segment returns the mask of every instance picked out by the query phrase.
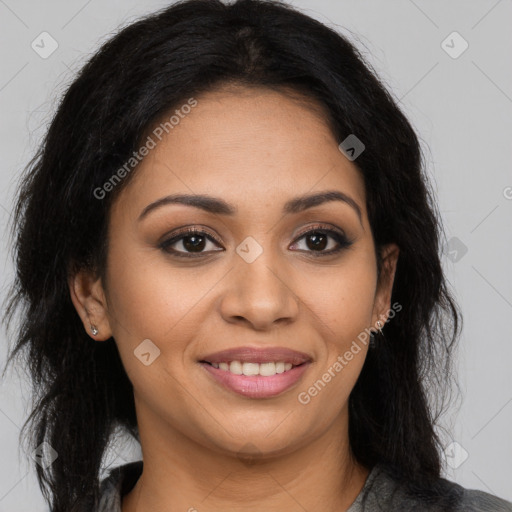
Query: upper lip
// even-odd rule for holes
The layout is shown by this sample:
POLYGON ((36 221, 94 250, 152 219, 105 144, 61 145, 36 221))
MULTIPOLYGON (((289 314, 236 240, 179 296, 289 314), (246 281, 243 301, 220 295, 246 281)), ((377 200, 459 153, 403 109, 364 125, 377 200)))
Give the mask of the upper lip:
POLYGON ((295 366, 307 362, 311 361, 311 357, 307 354, 283 347, 278 347, 256 348, 247 346, 228 349, 210 354, 200 358, 200 361, 215 363, 237 361, 258 363, 275 362, 279 362, 290 363, 295 366))

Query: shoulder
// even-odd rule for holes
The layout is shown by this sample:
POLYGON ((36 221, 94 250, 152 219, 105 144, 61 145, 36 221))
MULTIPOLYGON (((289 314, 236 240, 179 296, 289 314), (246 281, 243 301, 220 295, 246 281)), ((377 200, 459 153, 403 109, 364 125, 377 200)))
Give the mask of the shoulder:
POLYGON ((512 502, 500 498, 494 495, 482 491, 471 489, 467 489, 463 488, 463 494, 460 511, 479 512, 489 511, 498 512, 512 512, 512 502))
POLYGON ((512 512, 512 503, 493 495, 479 490, 467 489, 454 482, 441 478, 427 486, 415 484, 406 480, 401 480, 390 474, 384 467, 377 465, 371 472, 360 494, 348 512, 383 512, 387 511, 400 512, 409 512, 413 510, 419 512, 512 512))

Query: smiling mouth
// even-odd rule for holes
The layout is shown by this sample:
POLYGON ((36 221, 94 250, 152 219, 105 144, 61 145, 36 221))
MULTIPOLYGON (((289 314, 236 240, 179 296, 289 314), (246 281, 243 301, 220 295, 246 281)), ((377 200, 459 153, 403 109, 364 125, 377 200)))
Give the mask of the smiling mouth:
POLYGON ((226 389, 250 399, 271 399, 278 396, 296 386, 311 364, 311 360, 301 362, 295 361, 299 364, 294 364, 289 361, 269 361, 264 358, 262 362, 234 360, 221 361, 220 357, 217 361, 207 361, 203 359, 198 362, 216 382, 226 389))

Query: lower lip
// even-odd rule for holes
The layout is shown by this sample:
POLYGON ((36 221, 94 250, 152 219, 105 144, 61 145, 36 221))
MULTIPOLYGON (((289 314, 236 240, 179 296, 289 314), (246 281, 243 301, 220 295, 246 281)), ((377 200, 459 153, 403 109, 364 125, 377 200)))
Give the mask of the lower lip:
POLYGON ((218 369, 207 363, 200 362, 200 365, 206 369, 210 374, 215 379, 227 388, 241 395, 251 398, 267 398, 277 396, 290 388, 297 383, 308 367, 310 363, 305 363, 295 367, 285 372, 271 376, 251 376, 237 375, 225 370, 218 369))

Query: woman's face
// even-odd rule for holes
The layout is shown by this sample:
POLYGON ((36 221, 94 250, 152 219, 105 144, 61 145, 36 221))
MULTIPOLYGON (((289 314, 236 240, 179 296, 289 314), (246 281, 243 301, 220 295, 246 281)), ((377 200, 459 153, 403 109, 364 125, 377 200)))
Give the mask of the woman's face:
POLYGON ((158 141, 138 167, 134 178, 118 196, 110 216, 108 267, 101 306, 90 320, 101 330, 97 340, 114 336, 126 371, 133 385, 140 432, 145 424, 154 433, 175 432, 217 452, 278 454, 312 442, 326 433, 346 428, 348 397, 360 373, 368 347, 357 336, 386 318, 397 251, 385 251, 391 278, 378 286, 375 250, 367 214, 364 183, 358 169, 339 151, 338 144, 319 114, 275 91, 238 89, 213 92, 196 98, 198 104, 158 141), (174 195, 209 196, 216 213, 164 199, 174 195), (293 356, 285 350, 301 352, 307 362, 284 372, 281 363, 293 356), (301 202, 296 200, 329 191, 339 193, 344 200, 301 202), (213 362, 238 360, 251 364, 214 367, 213 362), (256 348, 237 354, 214 356, 222 350, 256 348), (172 240, 185 227, 202 233, 189 235, 172 240), (357 341, 360 350, 349 360, 345 355, 357 341), (256 370, 276 375, 243 376, 256 370), (256 352, 277 347, 277 353, 256 352), (257 360, 271 364, 256 366, 257 360), (315 392, 308 391, 318 381, 315 392))

